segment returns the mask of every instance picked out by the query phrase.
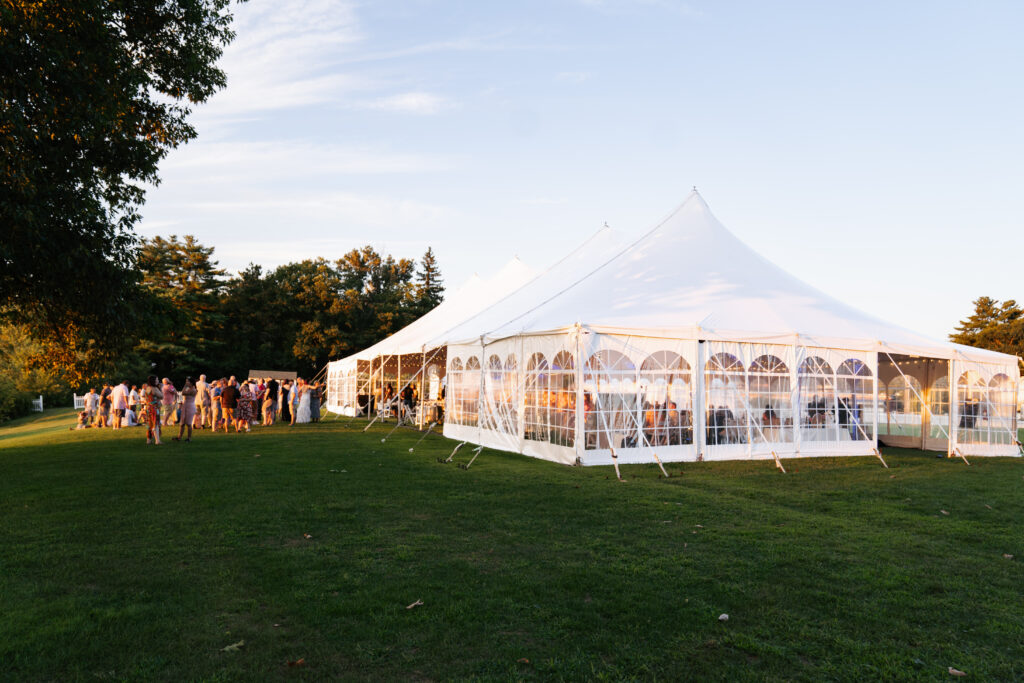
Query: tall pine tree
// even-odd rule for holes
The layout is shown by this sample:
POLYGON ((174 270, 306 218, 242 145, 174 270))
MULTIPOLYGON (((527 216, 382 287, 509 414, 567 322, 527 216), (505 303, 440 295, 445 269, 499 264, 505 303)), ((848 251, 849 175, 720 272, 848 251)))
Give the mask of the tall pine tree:
POLYGON ((428 247, 421 260, 416 273, 416 308, 420 315, 427 313, 442 302, 444 289, 443 280, 432 247, 428 247))

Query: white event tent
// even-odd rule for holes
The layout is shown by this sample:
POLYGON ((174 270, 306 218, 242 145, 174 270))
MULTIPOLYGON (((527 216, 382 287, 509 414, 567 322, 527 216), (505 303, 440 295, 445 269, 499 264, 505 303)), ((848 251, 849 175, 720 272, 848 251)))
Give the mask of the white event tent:
POLYGON ((880 442, 967 455, 1018 455, 1015 408, 1019 371, 1016 357, 929 339, 856 310, 807 285, 761 257, 722 226, 696 191, 666 220, 628 246, 612 249, 602 233, 536 278, 476 313, 420 344, 424 348, 446 348, 447 395, 444 434, 452 438, 560 462, 586 465, 635 462, 874 454, 880 442))

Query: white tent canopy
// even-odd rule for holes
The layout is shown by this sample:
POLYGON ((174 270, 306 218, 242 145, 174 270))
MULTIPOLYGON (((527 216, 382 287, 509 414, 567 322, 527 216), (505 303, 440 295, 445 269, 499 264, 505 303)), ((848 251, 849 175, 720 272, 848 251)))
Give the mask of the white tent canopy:
POLYGON ((959 356, 983 362, 1004 362, 1006 355, 934 340, 867 315, 813 288, 767 260, 738 239, 715 218, 701 196, 696 191, 663 222, 636 241, 603 261, 591 260, 585 273, 559 293, 548 290, 549 300, 536 299, 529 313, 512 309, 505 321, 449 341, 467 341, 484 334, 490 340, 516 335, 563 330, 576 324, 604 332, 627 334, 641 330, 647 335, 685 336, 722 340, 790 343, 796 339, 819 346, 835 346, 952 358, 959 356))
POLYGON ((696 191, 664 221, 627 247, 609 250, 603 240, 595 238, 525 286, 432 341, 447 344, 448 410, 446 436, 563 462, 602 464, 613 460, 651 462, 656 450, 662 460, 745 458, 873 453, 882 433, 886 442, 985 455, 1017 453, 1014 413, 1007 407, 1016 403, 1017 358, 930 339, 851 308, 784 272, 742 243, 715 219, 696 191))

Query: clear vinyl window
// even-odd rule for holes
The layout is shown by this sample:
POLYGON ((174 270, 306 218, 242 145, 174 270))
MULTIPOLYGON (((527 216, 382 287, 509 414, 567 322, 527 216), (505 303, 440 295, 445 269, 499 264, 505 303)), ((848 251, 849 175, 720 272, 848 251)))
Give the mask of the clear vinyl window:
POLYGON ((759 428, 752 435, 755 441, 776 442, 791 442, 793 438, 793 419, 790 370, 779 357, 772 355, 761 355, 751 363, 748 374, 749 402, 752 418, 759 428))
POLYGON ((742 362, 734 355, 725 352, 713 355, 705 365, 706 420, 707 444, 712 446, 718 445, 748 443, 749 439, 749 431, 747 421, 747 392, 745 368, 742 362))
POLYGON ((641 400, 642 434, 644 446, 663 446, 691 444, 693 439, 691 369, 687 361, 678 354, 670 351, 657 351, 646 358, 640 366, 638 388, 641 400))
POLYGON ((873 376, 869 367, 860 359, 846 359, 836 371, 837 414, 837 424, 840 431, 840 440, 847 440, 847 435, 851 441, 873 441, 871 409, 874 403, 874 395, 873 376))

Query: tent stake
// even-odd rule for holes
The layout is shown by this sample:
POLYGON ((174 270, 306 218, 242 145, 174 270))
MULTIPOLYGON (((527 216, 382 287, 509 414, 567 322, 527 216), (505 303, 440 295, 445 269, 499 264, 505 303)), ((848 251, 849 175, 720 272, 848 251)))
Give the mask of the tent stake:
POLYGON ((670 477, 669 476, 662 463, 658 457, 656 453, 652 453, 653 457, 661 470, 661 471, 666 479, 670 477))
POLYGON ((438 462, 447 463, 451 462, 454 457, 456 453, 462 446, 467 445, 465 441, 458 444, 450 454, 447 459, 437 458, 438 462))
POLYGON ((398 418, 396 425, 392 429, 385 437, 380 440, 383 444, 404 422, 404 418, 398 418))
POLYGON ((363 430, 363 432, 366 432, 380 417, 380 413, 378 413, 378 414, 363 430))
POLYGON ((413 452, 415 447, 418 446, 431 431, 436 424, 437 423, 432 421, 427 428, 425 432, 416 443, 413 447, 409 449, 409 452, 413 452))
POLYGON ((611 455, 613 460, 613 464, 617 478, 620 482, 624 481, 621 476, 617 460, 618 457, 616 453, 614 448, 611 448, 611 455))
POLYGON ((885 468, 888 469, 888 465, 887 464, 883 458, 879 450, 877 448, 873 450, 875 454, 882 463, 885 468))
POLYGON ((781 473, 787 473, 783 466, 779 457, 775 451, 771 451, 775 461, 777 468, 783 472, 781 473))
POLYGON ((474 455, 468 463, 459 465, 460 469, 468 470, 473 463, 482 451, 484 447, 479 445, 474 451, 474 455))
POLYGON ((960 448, 954 448, 954 453, 959 457, 970 467, 970 463, 965 456, 959 449, 960 448))

